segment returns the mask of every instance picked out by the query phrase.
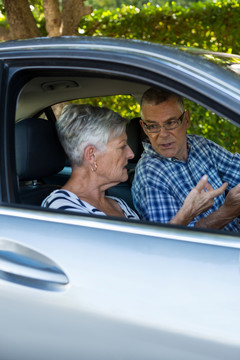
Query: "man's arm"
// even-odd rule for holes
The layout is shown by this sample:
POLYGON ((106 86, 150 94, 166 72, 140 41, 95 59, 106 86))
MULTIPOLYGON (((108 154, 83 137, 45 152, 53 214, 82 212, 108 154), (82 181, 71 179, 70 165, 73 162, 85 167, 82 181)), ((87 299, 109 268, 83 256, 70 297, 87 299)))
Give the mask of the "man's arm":
POLYGON ((211 147, 211 153, 214 157, 216 165, 217 165, 218 173, 223 182, 228 182, 228 186, 230 190, 231 189, 235 187, 239 182, 240 184, 240 154, 238 153, 233 154, 219 145, 209 140, 208 139, 208 143, 210 143, 211 147))
POLYGON ((231 189, 226 197, 224 204, 217 210, 211 214, 207 217, 200 220, 195 224, 195 227, 199 227, 219 229, 225 228, 224 227, 233 220, 240 215, 240 184, 238 184, 238 185, 231 189))
MULTIPOLYGON (((185 200, 183 205, 177 213, 168 223, 174 224, 187 225, 196 217, 200 214, 206 211, 213 205, 215 197, 221 195, 226 189, 228 184, 224 183, 220 188, 214 190, 208 182, 208 178, 205 174, 200 180, 196 186, 188 195, 185 200)), ((196 227, 201 220, 195 224, 196 227)), ((239 197, 240 195, 240 186, 239 188, 239 197)), ((207 225, 201 225, 205 227, 207 225)), ((211 215, 207 218, 211 217, 212 213, 211 215)), ((203 219, 204 220, 208 218, 203 219)))

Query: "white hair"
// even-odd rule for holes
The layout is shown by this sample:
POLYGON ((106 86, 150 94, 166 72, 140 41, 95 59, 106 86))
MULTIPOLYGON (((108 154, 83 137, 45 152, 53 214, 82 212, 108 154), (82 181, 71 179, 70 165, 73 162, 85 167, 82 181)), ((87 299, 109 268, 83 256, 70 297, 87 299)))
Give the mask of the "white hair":
POLYGON ((87 105, 70 104, 65 106, 56 124, 58 135, 64 149, 72 165, 81 166, 83 159, 85 148, 89 145, 93 145, 100 151, 104 150, 109 140, 118 137, 125 131, 128 120, 122 117, 117 113, 107 108, 101 107, 103 108, 87 105))

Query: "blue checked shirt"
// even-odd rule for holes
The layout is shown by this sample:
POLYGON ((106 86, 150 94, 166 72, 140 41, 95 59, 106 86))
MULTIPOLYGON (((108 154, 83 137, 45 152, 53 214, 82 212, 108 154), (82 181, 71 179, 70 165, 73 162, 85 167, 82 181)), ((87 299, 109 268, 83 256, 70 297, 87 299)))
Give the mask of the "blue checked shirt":
MULTIPOLYGON (((215 189, 221 186, 224 182, 228 182, 228 186, 227 191, 240 183, 240 155, 237 153, 233 154, 211 141, 196 135, 187 135, 187 140, 188 156, 186 162, 172 158, 163 157, 154 150, 150 143, 143 143, 144 149, 142 156, 137 165, 134 179, 132 187, 132 192, 134 205, 139 214, 142 219, 156 222, 167 223, 173 218, 181 207, 187 195, 196 185, 204 174, 207 174, 211 185, 215 189)), ((195 218, 188 226, 194 226, 198 220, 209 215, 220 207, 225 202, 225 194, 216 197, 213 205, 209 210, 195 218)), ((239 231, 237 218, 225 226, 224 230, 233 231, 239 231)))

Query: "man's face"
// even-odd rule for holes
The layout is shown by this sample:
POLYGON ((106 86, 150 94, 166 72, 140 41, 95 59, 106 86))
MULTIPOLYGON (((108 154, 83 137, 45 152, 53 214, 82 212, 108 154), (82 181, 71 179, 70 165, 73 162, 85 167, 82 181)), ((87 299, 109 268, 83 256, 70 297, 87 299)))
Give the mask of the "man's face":
POLYGON ((187 148, 186 131, 189 127, 190 123, 190 115, 189 110, 185 112, 182 123, 176 128, 172 130, 166 130, 163 125, 168 124, 180 118, 184 111, 173 96, 170 99, 157 105, 151 104, 145 104, 142 109, 143 121, 141 121, 141 125, 144 131, 148 137, 155 151, 161 155, 165 157, 174 158, 185 161, 187 160, 187 148), (148 125, 155 125, 159 124, 161 126, 161 130, 156 133, 152 133, 148 132, 144 125, 144 123, 148 125))

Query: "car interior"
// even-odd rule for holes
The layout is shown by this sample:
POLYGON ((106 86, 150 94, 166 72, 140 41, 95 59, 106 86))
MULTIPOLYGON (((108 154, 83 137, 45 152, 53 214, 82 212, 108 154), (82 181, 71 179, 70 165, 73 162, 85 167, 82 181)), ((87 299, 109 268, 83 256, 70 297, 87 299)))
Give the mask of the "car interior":
MULTIPOLYGON (((108 96, 129 95, 139 104, 142 95, 150 86, 144 82, 130 80, 126 78, 95 74, 88 75, 79 73, 69 76, 64 72, 60 77, 59 72, 54 75, 45 72, 43 76, 34 76, 24 83, 18 97, 15 118, 15 144, 17 179, 18 192, 15 197, 17 203, 39 207, 44 199, 54 190, 63 186, 71 175, 71 167, 57 136, 55 125, 58 116, 54 109, 56 105, 69 102, 82 101, 86 103, 89 99, 99 98, 108 96)), ((119 184, 107 190, 106 194, 122 198, 134 210, 131 192, 131 186, 134 174, 134 170, 143 150, 142 142, 146 137, 139 123, 140 115, 133 117, 126 116, 129 120, 127 128, 128 143, 136 156, 129 161, 128 168, 129 177, 127 181, 119 184)))
MULTIPOLYGON (((16 164, 18 182, 18 202, 22 204, 40 206, 45 197, 49 195, 52 191, 59 188, 65 184, 71 173, 71 167, 60 143, 55 128, 55 123, 57 120, 53 110, 53 105, 74 100, 106 96, 121 95, 132 95, 138 102, 148 86, 141 84, 119 79, 82 77, 78 76, 61 78, 53 77, 36 77, 31 80, 23 87, 18 99, 18 105, 16 111, 15 140, 16 164)), ((142 140, 146 137, 139 123, 139 117, 135 117, 130 120, 127 126, 128 143, 136 156, 129 161, 128 168, 129 177, 127 181, 119 184, 107 190, 105 194, 119 197, 126 201, 130 207, 134 209, 131 193, 131 185, 134 174, 134 170, 143 150, 142 140)))

